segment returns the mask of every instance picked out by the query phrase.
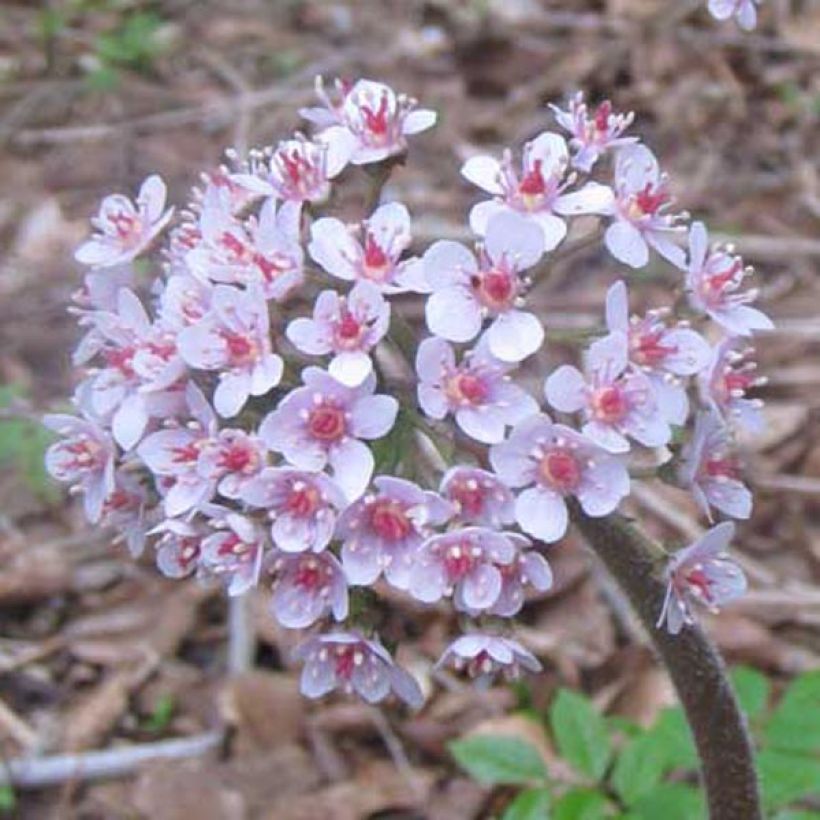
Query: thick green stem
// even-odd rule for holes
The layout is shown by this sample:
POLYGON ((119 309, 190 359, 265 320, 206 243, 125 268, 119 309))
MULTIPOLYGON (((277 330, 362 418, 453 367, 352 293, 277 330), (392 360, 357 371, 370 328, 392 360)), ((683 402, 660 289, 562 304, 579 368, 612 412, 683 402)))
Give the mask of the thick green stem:
POLYGON ((699 626, 688 626, 676 637, 655 626, 665 597, 665 586, 658 557, 660 548, 622 516, 616 514, 603 518, 588 518, 577 505, 573 509, 573 518, 584 537, 622 588, 642 621, 670 675, 685 711, 698 750, 711 820, 759 820, 761 812, 753 749, 744 717, 739 708, 730 684, 720 655, 699 626))

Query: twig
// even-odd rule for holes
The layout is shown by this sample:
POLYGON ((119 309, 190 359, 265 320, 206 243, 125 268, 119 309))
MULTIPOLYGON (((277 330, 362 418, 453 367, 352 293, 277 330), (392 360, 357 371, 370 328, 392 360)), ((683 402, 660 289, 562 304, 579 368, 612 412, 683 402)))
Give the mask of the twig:
POLYGON ((23 749, 30 749, 34 748, 37 742, 37 733, 0 698, 0 725, 6 734, 16 740, 23 749))
POLYGON ((200 756, 218 747, 223 739, 223 730, 217 730, 181 739, 169 740, 105 750, 38 758, 13 759, 0 768, 0 786, 11 785, 24 788, 34 788, 59 784, 75 780, 95 780, 124 776, 132 773, 146 761, 157 759, 173 759, 200 756))

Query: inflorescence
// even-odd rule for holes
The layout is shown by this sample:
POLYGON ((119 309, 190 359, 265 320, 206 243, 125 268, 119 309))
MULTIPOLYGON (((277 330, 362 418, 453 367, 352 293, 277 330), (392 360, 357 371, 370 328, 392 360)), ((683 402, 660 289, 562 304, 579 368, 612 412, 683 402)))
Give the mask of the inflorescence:
MULTIPOLYGON (((118 193, 104 198, 91 235, 75 255, 89 269, 72 309, 85 333, 73 358, 86 374, 73 396, 77 415, 50 415, 45 422, 62 437, 47 453, 47 469, 82 495, 87 520, 116 528, 136 557, 150 544, 161 572, 170 577, 218 578, 233 596, 261 584, 271 588, 271 614, 285 629, 314 630, 295 654, 304 661, 302 690, 313 698, 338 687, 377 702, 391 691, 415 707, 423 701, 419 687, 379 640, 365 612, 375 593, 391 589, 428 605, 448 599, 469 625, 439 660, 481 679, 540 668, 535 656, 510 636, 506 623, 520 611, 529 590, 546 591, 553 584, 545 546, 564 538, 575 502, 590 517, 609 516, 630 493, 630 457, 647 448, 667 454, 663 477, 692 494, 707 517, 747 518, 752 510, 733 439, 738 428, 762 425, 749 337, 772 326, 745 285, 751 272, 731 249, 711 246, 704 225, 675 210, 669 181, 650 150, 628 131, 634 116, 616 113, 607 101, 592 110, 579 94, 553 112, 565 135, 545 131, 516 151, 467 159, 461 173, 487 195, 469 213, 474 244, 438 240, 421 256, 409 256, 413 220, 403 203, 385 202, 352 224, 334 214, 335 190, 358 173, 378 184, 406 154, 410 138, 435 124, 436 114, 379 82, 316 84, 322 106, 302 111, 315 128, 204 175, 187 209, 174 214, 159 176, 148 177, 134 201, 118 193), (562 363, 545 377, 542 396, 558 420, 515 377, 518 366, 544 346, 545 329, 527 294, 580 214, 603 223, 603 246, 628 270, 665 261, 678 270, 678 298, 639 317, 631 312, 626 284, 617 280, 608 291, 601 330, 575 366, 562 363), (420 299, 429 335, 418 341, 395 304, 420 299)), ((667 561, 668 595, 658 623, 674 633, 691 623, 693 602, 715 608, 745 591, 745 576, 725 553, 735 525, 724 521, 667 561)))

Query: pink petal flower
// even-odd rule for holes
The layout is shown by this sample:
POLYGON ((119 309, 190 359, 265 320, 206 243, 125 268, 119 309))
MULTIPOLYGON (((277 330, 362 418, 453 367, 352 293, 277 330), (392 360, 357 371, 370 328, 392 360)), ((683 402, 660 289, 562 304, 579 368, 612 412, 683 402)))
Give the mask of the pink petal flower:
POLYGON ((500 672, 508 680, 518 679, 522 668, 534 672, 541 671, 542 667, 537 658, 519 643, 511 639, 499 636, 479 633, 472 633, 458 638, 448 646, 437 663, 437 667, 452 663, 456 669, 465 671, 472 678, 476 678, 480 684, 488 684, 500 672))

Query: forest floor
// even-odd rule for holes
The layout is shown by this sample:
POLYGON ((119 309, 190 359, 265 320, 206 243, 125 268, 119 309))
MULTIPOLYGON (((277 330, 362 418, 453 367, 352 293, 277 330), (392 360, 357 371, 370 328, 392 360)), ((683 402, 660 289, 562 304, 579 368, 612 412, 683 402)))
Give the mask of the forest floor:
MULTIPOLYGON (((507 0, 191 1, 54 0, 51 4, 0 0, 0 377, 2 402, 37 413, 64 403, 73 382, 68 354, 79 334, 65 307, 81 276, 71 254, 103 193, 130 190, 149 173, 160 172, 180 203, 200 171, 218 165, 225 147, 270 144, 299 126, 297 108, 312 99, 314 75, 379 78, 441 112, 439 127, 415 140, 409 163, 390 179, 388 194, 405 202, 415 217, 417 249, 441 235, 459 236, 474 193, 457 173, 462 160, 476 149, 518 144, 552 124, 547 105, 578 89, 637 114, 635 127, 669 172, 679 204, 733 241, 758 273, 762 303, 778 325, 758 346, 768 431, 744 441, 744 457, 756 500, 753 518, 742 525, 736 545, 752 585, 746 599, 705 623, 729 663, 758 668, 779 692, 794 676, 820 667, 820 90, 820 5, 810 0, 770 0, 753 35, 712 21, 699 3, 682 0, 507 0)), ((0 810, 26 817, 134 818, 473 818, 499 814, 512 793, 482 786, 457 769, 447 742, 475 731, 528 735, 518 707, 543 712, 559 687, 579 689, 602 711, 648 725, 675 696, 618 592, 573 535, 551 550, 555 587, 530 602, 521 620, 522 640, 544 663, 545 673, 517 687, 499 686, 482 693, 456 679, 432 680, 429 666, 456 627, 452 615, 395 604, 405 632, 404 660, 428 683, 430 701, 418 715, 333 698, 316 706, 300 698, 286 639, 269 619, 263 592, 249 602, 255 646, 254 669, 228 676, 228 608, 220 589, 162 579, 149 556, 138 562, 83 524, 78 508, 41 478, 41 436, 0 416, 0 754, 2 758, 130 747, 230 728, 222 743, 203 757, 142 765, 125 777, 89 783, 74 775, 49 788, 0 792, 0 810)), ((605 258, 584 256, 540 293, 542 314, 556 329, 581 326, 600 314, 607 283, 605 258)), ((641 481, 629 508, 657 536, 683 544, 701 529, 696 509, 663 485, 641 481)), ((558 781, 562 767, 545 735, 538 741, 558 781)), ((665 286, 661 278, 647 282, 649 300, 665 286)))

